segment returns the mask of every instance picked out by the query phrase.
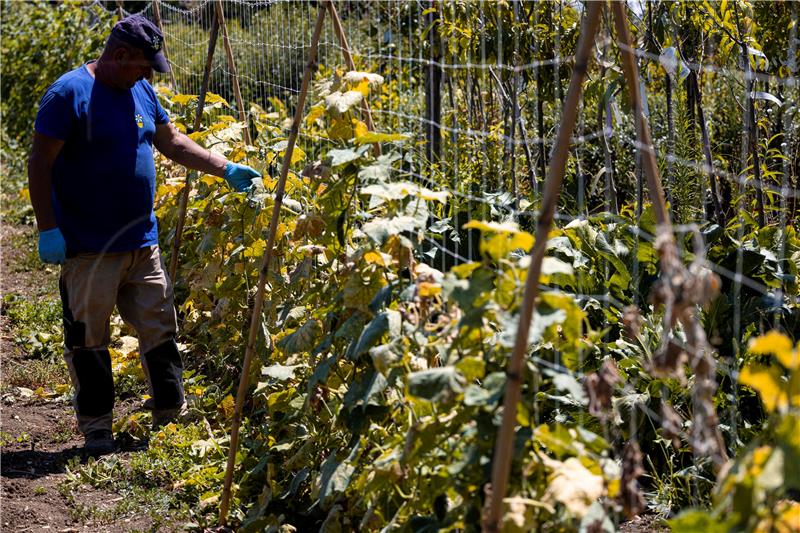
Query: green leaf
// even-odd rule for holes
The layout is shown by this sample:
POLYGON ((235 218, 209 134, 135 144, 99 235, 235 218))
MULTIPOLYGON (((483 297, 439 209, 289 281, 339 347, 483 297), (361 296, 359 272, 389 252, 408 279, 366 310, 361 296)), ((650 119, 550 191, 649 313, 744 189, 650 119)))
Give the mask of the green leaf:
MULTIPOLYGON (((349 485, 351 477, 355 470, 355 467, 346 461, 339 463, 336 458, 338 449, 334 449, 327 457, 322 466, 320 472, 321 476, 319 497, 318 500, 323 506, 326 506, 330 498, 345 491, 349 485)), ((355 452, 359 445, 358 443, 350 455, 353 456, 353 452, 355 452)))
POLYGON ((672 531, 684 533, 727 533, 736 524, 735 516, 729 517, 726 520, 721 517, 704 510, 693 510, 691 509, 683 512, 675 518, 667 521, 672 531))
POLYGON ((322 325, 317 319, 311 319, 305 323, 292 333, 283 338, 277 343, 277 347, 281 349, 287 356, 296 353, 308 352, 315 346, 322 332, 322 325))
POLYGON ((387 376, 392 367, 396 366, 402 362, 403 356, 402 347, 395 343, 389 343, 374 347, 369 350, 369 354, 374 366, 383 376, 387 376))
POLYGON ((401 316, 399 312, 392 310, 387 310, 378 314, 365 328, 362 332, 351 353, 348 352, 348 358, 354 360, 371 349, 376 344, 380 341, 384 334, 389 333, 390 338, 395 338, 400 335, 401 323, 401 316))
POLYGON ((380 270, 371 264, 370 267, 354 272, 348 277, 343 289, 343 302, 346 307, 359 309, 366 312, 373 299, 380 288, 384 286, 386 282, 380 270))
POLYGON ((436 368, 411 373, 407 377, 407 381, 409 394, 413 396, 426 399, 436 403, 445 403, 451 401, 459 393, 463 391, 464 378, 451 366, 436 368))

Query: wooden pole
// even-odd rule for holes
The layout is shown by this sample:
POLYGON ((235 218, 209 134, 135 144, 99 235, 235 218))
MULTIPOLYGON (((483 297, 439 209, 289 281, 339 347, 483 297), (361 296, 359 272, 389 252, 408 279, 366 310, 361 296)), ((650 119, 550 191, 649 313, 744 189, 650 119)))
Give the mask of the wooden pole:
POLYGON ((600 19, 600 15, 604 2, 588 2, 576 54, 574 67, 562 113, 561 120, 545 184, 542 208, 537 225, 536 235, 526 282, 514 347, 508 369, 502 421, 496 443, 493 464, 491 497, 487 500, 488 512, 483 525, 484 532, 497 532, 501 530, 502 509, 512 460, 517 407, 521 394, 522 377, 534 305, 538 296, 541 267, 561 187, 572 134, 574 129, 582 87, 600 19))
POLYGON ((238 74, 228 34, 221 0, 216 0, 215 5, 216 15, 219 26, 222 31, 223 42, 226 54, 228 64, 230 68, 233 82, 233 87, 240 119, 245 125, 244 133, 245 141, 248 145, 252 142, 251 140, 247 115, 244 106, 241 93, 238 74))
POLYGON ((238 437, 243 406, 249 384, 248 377, 258 332, 261 328, 261 316, 267 278, 278 225, 280 212, 287 178, 293 152, 299 132, 308 88, 316 62, 317 51, 327 6, 323 6, 319 9, 311 44, 308 62, 305 69, 299 96, 277 187, 267 241, 260 270, 256 296, 252 313, 247 345, 235 404, 230 437, 230 445, 222 495, 221 498, 219 524, 225 527, 231 493, 231 486, 236 454, 238 446, 238 437))
POLYGON ((124 13, 123 4, 122 0, 116 0, 117 10, 117 15, 119 20, 122 20, 124 17, 124 13))
MULTIPOLYGON (((180 248, 185 221, 189 198, 192 186, 192 177, 195 173, 193 171, 187 173, 187 177, 179 202, 179 209, 175 235, 173 246, 173 252, 170 258, 169 273, 170 279, 175 283, 180 248)), ((206 96, 210 81, 210 76, 216 44, 218 36, 219 24, 215 14, 214 16, 210 33, 207 56, 200 93, 198 97, 197 109, 192 130, 193 132, 199 129, 206 96)))
MULTIPOLYGON (((160 13, 159 0, 152 0, 153 9, 153 13, 155 21, 163 36, 164 32, 160 13)), ((178 88, 176 80, 173 69, 171 67, 169 73, 173 91, 178 92, 178 88)), ((163 54, 169 63, 169 56, 168 54, 166 38, 165 38, 162 44, 163 54)))
MULTIPOLYGON (((337 11, 332 0, 327 0, 326 4, 330 14, 333 28, 341 47, 345 61, 349 70, 354 71, 356 67, 353 59, 347 38, 337 11)), ((369 104, 367 100, 363 99, 361 105, 363 114, 368 131, 374 131, 374 125, 369 104)), ((375 155, 381 155, 381 148, 379 142, 373 145, 375 151, 375 155)))

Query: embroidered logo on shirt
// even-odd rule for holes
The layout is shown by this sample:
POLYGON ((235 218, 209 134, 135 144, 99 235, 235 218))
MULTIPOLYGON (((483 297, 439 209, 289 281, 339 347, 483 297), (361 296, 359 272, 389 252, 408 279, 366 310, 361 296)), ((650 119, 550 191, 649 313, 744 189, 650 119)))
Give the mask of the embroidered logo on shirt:
POLYGON ((137 125, 139 128, 143 128, 144 126, 143 116, 141 114, 137 113, 135 116, 135 120, 137 125))

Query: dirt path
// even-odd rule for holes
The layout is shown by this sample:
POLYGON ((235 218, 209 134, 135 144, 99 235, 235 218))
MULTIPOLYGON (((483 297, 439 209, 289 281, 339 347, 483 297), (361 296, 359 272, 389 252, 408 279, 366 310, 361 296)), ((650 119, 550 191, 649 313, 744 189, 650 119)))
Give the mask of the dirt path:
MULTIPOLYGON (((0 495, 0 532, 51 531, 67 532, 90 531, 151 531, 150 519, 140 516, 116 516, 114 509, 124 499, 123 495, 82 486, 76 494, 65 489, 68 461, 81 459, 83 441, 78 433, 72 409, 66 394, 50 398, 38 395, 30 388, 17 386, 20 379, 24 379, 26 370, 39 369, 40 376, 27 376, 30 380, 51 378, 66 381, 66 372, 61 362, 51 363, 51 368, 42 373, 40 363, 27 355, 13 341, 15 334, 10 321, 3 311, 0 315, 0 353, 3 379, 0 397, 0 464, 2 491, 0 495)), ((0 269, 0 292, 3 297, 20 297, 33 302, 57 298, 57 268, 44 268, 32 261, 33 229, 25 226, 11 226, 0 222, 0 251, 2 258, 0 269)), ((124 461, 127 454, 118 454, 124 461)))

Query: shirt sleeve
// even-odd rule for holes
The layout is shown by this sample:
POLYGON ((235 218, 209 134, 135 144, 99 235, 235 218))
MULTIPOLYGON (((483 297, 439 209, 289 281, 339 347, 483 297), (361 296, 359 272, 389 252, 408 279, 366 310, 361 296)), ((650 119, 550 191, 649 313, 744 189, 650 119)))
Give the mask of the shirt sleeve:
POLYGON ((153 88, 147 80, 142 80, 145 90, 152 100, 154 107, 154 123, 157 125, 169 124, 170 120, 168 113, 163 108, 153 88))
POLYGON ((74 126, 77 117, 74 107, 69 99, 55 88, 50 87, 41 99, 35 122, 35 130, 40 133, 63 141, 67 140, 74 126))

